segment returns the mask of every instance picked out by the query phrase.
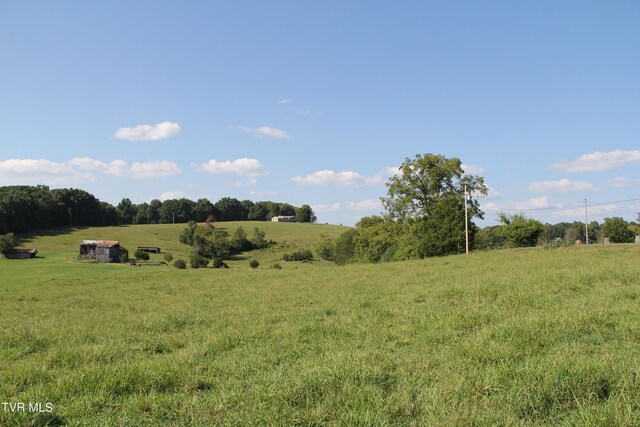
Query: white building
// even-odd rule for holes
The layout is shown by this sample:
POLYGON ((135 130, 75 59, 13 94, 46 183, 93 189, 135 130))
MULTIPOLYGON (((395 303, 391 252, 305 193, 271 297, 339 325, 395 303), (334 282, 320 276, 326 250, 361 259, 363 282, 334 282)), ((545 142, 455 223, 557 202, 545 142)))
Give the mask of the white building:
POLYGON ((296 222, 296 220, 295 216, 274 216, 271 221, 274 222, 296 222))

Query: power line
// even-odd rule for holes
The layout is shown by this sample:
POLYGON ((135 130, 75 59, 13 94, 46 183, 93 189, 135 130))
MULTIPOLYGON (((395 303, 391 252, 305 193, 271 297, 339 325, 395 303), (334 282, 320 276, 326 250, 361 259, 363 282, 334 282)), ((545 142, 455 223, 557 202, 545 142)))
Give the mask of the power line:
MULTIPOLYGON (((560 211, 570 209, 584 208, 584 202, 579 204, 564 206, 555 206, 535 208, 524 208, 520 209, 514 208, 505 208, 499 210, 508 211, 524 212, 537 211, 560 211)), ((614 204, 622 203, 626 203, 636 201, 640 201, 640 198, 634 198, 628 199, 615 201, 594 203, 589 203, 589 206, 598 206, 614 204)))

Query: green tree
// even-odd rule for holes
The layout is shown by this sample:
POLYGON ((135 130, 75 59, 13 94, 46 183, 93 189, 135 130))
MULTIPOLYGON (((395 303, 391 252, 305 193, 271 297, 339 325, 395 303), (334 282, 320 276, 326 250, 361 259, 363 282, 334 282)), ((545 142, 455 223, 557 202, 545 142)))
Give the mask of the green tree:
POLYGON ((383 205, 394 219, 403 220, 424 219, 429 216, 433 207, 440 198, 451 195, 456 195, 464 201, 465 186, 469 194, 468 205, 470 218, 477 217, 482 219, 483 213, 479 208, 478 196, 487 194, 487 188, 482 177, 471 175, 465 175, 461 162, 457 157, 449 159, 441 155, 428 154, 418 155, 413 159, 406 158, 399 170, 399 174, 390 178, 386 183, 388 196, 381 199, 383 205))
POLYGON ((4 235, 0 235, 0 254, 5 255, 12 253, 17 245, 13 233, 8 233, 4 235))
POLYGON ((602 228, 602 233, 604 237, 608 237, 612 243, 629 243, 634 241, 634 233, 628 229, 629 223, 621 217, 614 217, 612 218, 605 218, 602 228))
POLYGON ((355 255, 356 247, 355 242, 357 238, 359 233, 356 229, 349 229, 341 234, 336 241, 335 248, 335 262, 340 265, 343 265, 349 262, 353 259, 355 255))
MULTIPOLYGON (((451 194, 440 198, 432 204, 429 215, 424 219, 416 222, 413 229, 416 240, 416 252, 419 257, 443 256, 447 254, 464 252, 466 247, 465 220, 464 215, 460 214, 464 212, 464 200, 454 194, 451 194)), ((472 248, 476 227, 474 226, 469 228, 470 244, 472 248)))
POLYGON ((197 223, 194 221, 189 221, 186 228, 182 231, 179 237, 179 241, 184 244, 191 245, 193 244, 195 232, 198 227, 197 223))
POLYGON ((264 221, 268 219, 269 214, 270 210, 269 209, 268 202, 259 202, 254 204, 249 211, 247 219, 251 220, 258 221, 264 221))
POLYGON ((205 198, 199 198, 195 204, 194 209, 195 221, 202 222, 206 221, 209 215, 217 216, 217 212, 212 202, 205 198))
POLYGON ((520 213, 510 215, 500 211, 498 215, 502 226, 504 235, 509 246, 514 247, 523 247, 534 246, 536 245, 538 236, 543 232, 544 228, 541 222, 534 219, 526 218, 524 214, 520 213))
POLYGON ((250 250, 253 248, 252 242, 247 239, 247 235, 242 227, 238 227, 234 233, 233 237, 231 239, 231 247, 233 252, 237 253, 250 250))
POLYGON ((121 224, 133 224, 133 219, 136 215, 136 211, 135 207, 131 201, 131 200, 127 198, 123 198, 117 207, 119 218, 121 224))
POLYGON ((302 223, 309 222, 313 222, 313 219, 315 216, 312 209, 311 208, 308 204, 305 204, 296 210, 296 221, 302 223))
POLYGON ((147 219, 148 224, 155 224, 160 223, 160 209, 162 206, 162 202, 157 199, 153 199, 149 204, 146 211, 147 219))

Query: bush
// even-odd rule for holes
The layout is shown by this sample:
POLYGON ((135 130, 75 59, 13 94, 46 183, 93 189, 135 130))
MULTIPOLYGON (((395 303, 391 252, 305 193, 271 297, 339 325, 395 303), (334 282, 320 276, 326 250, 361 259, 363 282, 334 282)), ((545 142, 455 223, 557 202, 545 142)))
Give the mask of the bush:
POLYGON ((213 265, 212 263, 213 268, 228 268, 228 265, 220 258, 215 258, 213 261, 213 265))
POLYGON ((126 248, 121 246, 120 251, 120 262, 123 263, 127 263, 129 260, 129 252, 126 248))
POLYGON ((167 263, 169 263, 173 261, 173 257, 172 254, 168 253, 167 252, 164 256, 164 261, 167 263))
POLYGON ((321 259, 329 261, 335 261, 335 256, 336 244, 334 240, 326 236, 324 236, 316 246, 316 251, 321 259))
POLYGON ((150 259, 150 257, 149 253, 146 252, 139 249, 137 249, 134 254, 135 259, 148 260, 150 259))
POLYGON ((15 241, 13 233, 9 233, 0 237, 0 253, 3 255, 7 255, 12 253, 17 245, 15 241))
POLYGON ((190 264, 191 268, 197 269, 198 268, 205 268, 209 263, 209 259, 206 258, 196 254, 192 254, 190 257, 190 264))
POLYGON ((283 256, 283 260, 286 261, 308 261, 313 260, 313 253, 308 249, 300 251, 298 251, 294 252, 290 254, 284 254, 283 256))
POLYGON ((269 267, 272 269, 282 269, 282 268, 279 263, 276 263, 272 265, 269 267))
POLYGON ((254 269, 258 268, 260 264, 258 260, 254 259, 250 262, 250 267, 254 269))
POLYGON ((186 269, 186 263, 185 261, 181 259, 178 259, 174 261, 173 266, 178 269, 186 269))

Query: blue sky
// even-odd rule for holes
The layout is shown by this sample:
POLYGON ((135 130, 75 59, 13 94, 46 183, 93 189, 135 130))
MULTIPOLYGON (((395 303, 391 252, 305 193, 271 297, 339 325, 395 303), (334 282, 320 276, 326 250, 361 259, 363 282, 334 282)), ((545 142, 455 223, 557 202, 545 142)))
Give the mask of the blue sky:
POLYGON ((497 211, 518 212, 549 222, 584 220, 584 198, 590 202, 590 221, 616 215, 634 221, 639 211, 640 161, 640 3, 635 1, 597 2, 591 1, 319 2, 291 1, 215 2, 121 1, 99 2, 5 2, 0 13, 0 185, 31 184, 81 188, 114 205, 127 196, 135 203, 177 197, 218 199, 225 196, 312 205, 320 222, 352 225, 362 216, 381 213, 379 198, 386 194, 385 181, 401 161, 418 153, 433 153, 461 159, 467 171, 482 175, 492 191, 482 202, 487 217, 480 225, 496 225, 497 211))

